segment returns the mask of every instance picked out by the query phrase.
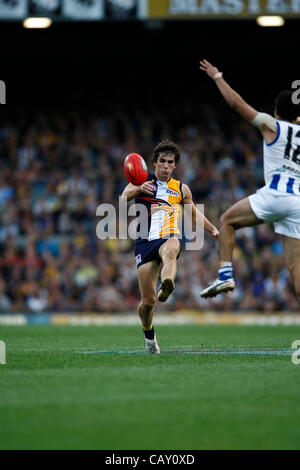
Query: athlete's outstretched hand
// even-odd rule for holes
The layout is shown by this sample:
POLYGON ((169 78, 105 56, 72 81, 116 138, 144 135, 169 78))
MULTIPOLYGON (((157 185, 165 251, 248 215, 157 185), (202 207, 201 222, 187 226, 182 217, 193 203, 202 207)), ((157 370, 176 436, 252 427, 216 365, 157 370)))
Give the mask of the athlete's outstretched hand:
POLYGON ((152 181, 147 181, 140 186, 140 190, 145 193, 153 196, 154 190, 153 186, 154 180, 150 180, 152 181))
POLYGON ((210 78, 214 77, 216 73, 217 73, 220 71, 206 60, 205 59, 200 61, 200 66, 199 66, 201 70, 205 71, 210 78))

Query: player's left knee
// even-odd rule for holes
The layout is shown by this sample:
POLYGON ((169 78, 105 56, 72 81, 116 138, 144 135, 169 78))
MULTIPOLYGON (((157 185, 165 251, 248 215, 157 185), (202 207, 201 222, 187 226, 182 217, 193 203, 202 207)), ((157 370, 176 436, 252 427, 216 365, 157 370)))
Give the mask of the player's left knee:
POLYGON ((176 239, 172 239, 172 242, 168 243, 165 244, 162 248, 162 253, 163 257, 173 258, 176 257, 179 251, 180 245, 178 240, 176 239))
POLYGON ((222 215, 220 221, 221 221, 221 225, 223 226, 225 225, 233 227, 235 229, 239 228, 239 224, 237 223, 237 219, 233 217, 229 214, 226 213, 222 215))
POLYGON ((226 225, 230 224, 230 217, 226 212, 221 216, 220 220, 222 225, 226 225))
POLYGON ((164 251, 163 249, 163 257, 166 258, 176 258, 178 253, 178 247, 173 247, 174 246, 170 247, 166 247, 164 251))

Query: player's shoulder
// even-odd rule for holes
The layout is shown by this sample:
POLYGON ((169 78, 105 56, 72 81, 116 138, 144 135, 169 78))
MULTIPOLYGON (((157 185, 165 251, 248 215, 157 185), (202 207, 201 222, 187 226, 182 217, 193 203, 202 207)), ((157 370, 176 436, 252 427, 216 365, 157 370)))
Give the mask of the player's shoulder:
POLYGON ((168 180, 168 184, 175 184, 182 183, 181 180, 171 177, 169 181, 168 180))
POLYGON ((190 188, 187 184, 182 182, 180 187, 182 196, 182 199, 186 199, 186 198, 190 199, 192 197, 192 193, 190 188))
POLYGON ((277 121, 278 125, 279 125, 284 128, 286 127, 287 128, 292 126, 293 127, 298 130, 300 130, 300 122, 298 123, 293 122, 289 121, 280 120, 278 119, 277 121))
POLYGON ((286 140, 286 138, 291 138, 288 136, 292 136, 291 132, 296 132, 300 130, 300 125, 296 123, 289 121, 282 120, 278 119, 276 122, 277 126, 277 130, 276 141, 281 139, 282 140, 286 140))
POLYGON ((183 184, 181 180, 173 178, 172 176, 168 182, 168 187, 181 187, 183 184))
POLYGON ((184 196, 183 197, 182 182, 178 179, 174 179, 176 178, 171 177, 167 184, 168 189, 167 190, 168 194, 178 197, 182 200, 184 196))

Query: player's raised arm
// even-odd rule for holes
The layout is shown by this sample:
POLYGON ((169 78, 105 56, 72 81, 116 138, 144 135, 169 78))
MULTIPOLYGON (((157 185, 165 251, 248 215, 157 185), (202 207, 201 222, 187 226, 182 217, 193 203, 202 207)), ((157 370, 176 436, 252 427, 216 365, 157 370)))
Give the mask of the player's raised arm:
POLYGON ((235 109, 243 118, 250 121, 253 120, 258 113, 255 109, 245 102, 243 98, 235 91, 231 88, 227 82, 223 79, 222 74, 217 68, 204 59, 205 60, 200 61, 200 69, 206 72, 208 76, 214 80, 222 95, 231 108, 235 109))
POLYGON ((197 209, 192 199, 192 194, 190 188, 185 184, 182 185, 183 199, 183 211, 185 207, 185 205, 191 205, 192 207, 192 221, 195 225, 199 225, 201 226, 203 225, 204 230, 210 233, 213 237, 217 237, 219 236, 219 232, 217 228, 197 209))
POLYGON ((227 82, 223 79, 222 74, 217 68, 204 59, 205 60, 200 61, 200 69, 207 73, 210 78, 214 80, 223 97, 229 105, 231 107, 237 111, 240 115, 260 130, 267 143, 273 141, 277 131, 276 119, 265 113, 260 113, 247 103, 237 92, 233 90, 227 82))

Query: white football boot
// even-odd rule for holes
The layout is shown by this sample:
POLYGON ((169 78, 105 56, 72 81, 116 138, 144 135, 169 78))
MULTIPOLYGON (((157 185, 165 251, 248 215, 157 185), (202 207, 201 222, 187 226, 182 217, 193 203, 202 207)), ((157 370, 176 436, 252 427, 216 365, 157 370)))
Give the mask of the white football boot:
POLYGON ((154 339, 152 340, 144 337, 145 343, 145 348, 147 353, 150 354, 160 354, 160 349, 158 343, 157 344, 156 334, 154 334, 154 339))
POLYGON ((219 294, 221 293, 225 293, 231 291, 233 291, 235 287, 235 282, 233 278, 230 278, 226 280, 221 280, 217 279, 213 282, 205 289, 200 293, 200 296, 204 298, 214 297, 219 294))

